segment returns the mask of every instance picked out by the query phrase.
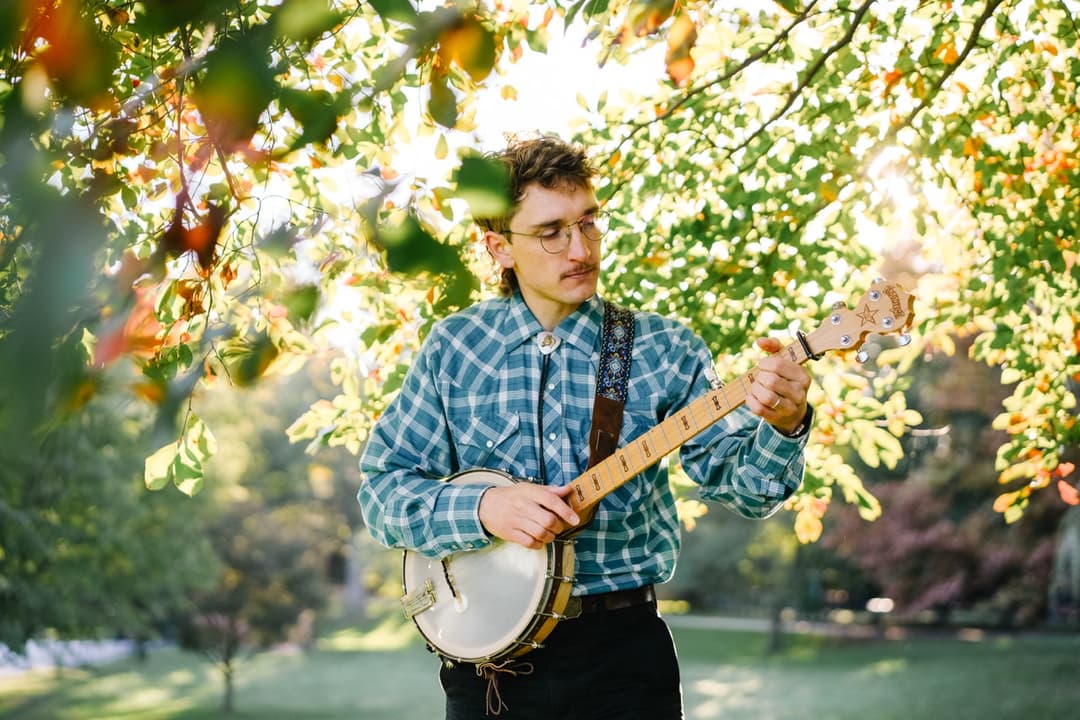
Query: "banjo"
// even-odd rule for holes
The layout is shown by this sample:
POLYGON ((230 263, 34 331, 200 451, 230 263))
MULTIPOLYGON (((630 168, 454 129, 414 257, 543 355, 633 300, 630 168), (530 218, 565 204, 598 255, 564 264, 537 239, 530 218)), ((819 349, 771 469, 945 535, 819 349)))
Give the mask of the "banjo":
MULTIPOLYGON (((404 553, 402 611, 412 620, 433 651, 450 660, 475 664, 500 663, 539 648, 560 620, 567 619, 574 578, 573 539, 560 537, 536 550, 497 538, 485 548, 455 553, 439 561, 409 550, 404 553)), ((607 495, 745 402, 757 368, 726 385, 703 395, 572 480, 568 503, 584 518, 607 495)), ((899 285, 877 279, 852 311, 838 302, 822 326, 780 350, 800 365, 833 350, 848 351, 859 348, 870 333, 901 333, 900 344, 908 344, 914 298, 899 285)), ((446 483, 503 486, 517 482, 511 475, 490 469, 472 469, 447 478, 446 483)))

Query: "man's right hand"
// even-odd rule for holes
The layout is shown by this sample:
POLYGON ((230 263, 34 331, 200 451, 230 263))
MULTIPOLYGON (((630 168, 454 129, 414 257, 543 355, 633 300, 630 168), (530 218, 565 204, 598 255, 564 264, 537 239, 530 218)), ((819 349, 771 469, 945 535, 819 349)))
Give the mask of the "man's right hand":
POLYGON ((506 486, 493 487, 484 492, 479 507, 479 518, 486 531, 496 537, 533 549, 538 549, 564 531, 577 525, 580 519, 565 499, 573 489, 571 485, 556 487, 521 482, 506 486))

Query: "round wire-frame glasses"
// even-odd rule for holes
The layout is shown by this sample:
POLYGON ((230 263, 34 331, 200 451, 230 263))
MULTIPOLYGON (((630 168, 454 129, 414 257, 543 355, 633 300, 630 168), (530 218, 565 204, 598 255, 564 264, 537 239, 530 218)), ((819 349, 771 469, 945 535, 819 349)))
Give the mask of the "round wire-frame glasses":
POLYGON ((540 233, 527 233, 509 230, 503 232, 507 235, 520 235, 538 239, 543 250, 550 254, 560 254, 566 251, 572 238, 573 227, 578 227, 584 238, 592 242, 598 242, 609 228, 609 217, 607 213, 598 211, 584 215, 575 222, 562 225, 549 227, 540 233))

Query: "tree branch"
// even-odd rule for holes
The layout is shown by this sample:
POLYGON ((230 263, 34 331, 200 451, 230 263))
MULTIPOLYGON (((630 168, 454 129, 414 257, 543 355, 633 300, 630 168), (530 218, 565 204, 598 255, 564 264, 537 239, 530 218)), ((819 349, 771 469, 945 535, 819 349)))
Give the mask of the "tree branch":
MULTIPOLYGON (((659 121, 666 119, 692 99, 717 85, 728 82, 733 78, 767 55, 784 42, 795 28, 807 20, 818 0, 811 0, 807 7, 765 47, 749 56, 740 63, 722 75, 690 89, 681 98, 655 117, 648 120, 630 124, 630 130, 609 155, 608 158, 620 153, 624 145, 643 129, 659 121)), ((622 181, 615 186, 613 192, 617 192, 626 181, 622 181)))
POLYGON ((971 32, 963 49, 959 54, 955 62, 947 66, 944 71, 915 108, 903 121, 891 127, 884 138, 885 143, 892 142, 901 130, 911 126, 918 115, 927 108, 941 90, 948 78, 952 76, 976 46, 982 29, 1004 0, 988 0, 981 14, 974 24, 971 32))
POLYGON ((824 52, 807 71, 788 95, 784 105, 742 142, 731 150, 727 154, 728 160, 736 153, 745 148, 762 134, 775 122, 785 115, 802 93, 809 85, 831 56, 850 43, 856 30, 875 0, 867 0, 864 4, 857 10, 847 31, 841 38, 824 52))

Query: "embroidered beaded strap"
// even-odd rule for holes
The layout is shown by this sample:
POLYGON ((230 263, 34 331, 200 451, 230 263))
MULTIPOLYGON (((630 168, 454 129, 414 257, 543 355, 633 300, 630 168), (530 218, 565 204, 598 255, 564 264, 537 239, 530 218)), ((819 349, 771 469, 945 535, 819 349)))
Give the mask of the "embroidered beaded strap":
POLYGON ((600 361, 589 441, 589 468, 612 454, 616 450, 623 417, 623 408, 627 395, 634 330, 634 320, 632 311, 617 306, 609 302, 605 302, 601 344, 600 361))
MULTIPOLYGON (((627 394, 632 345, 634 337, 634 323, 633 312, 606 301, 602 329, 600 360, 589 440, 589 469, 612 455, 618 447, 618 439, 622 424, 624 406, 627 394)), ((583 512, 580 524, 562 534, 563 539, 572 538, 588 526, 596 512, 596 505, 583 512)))

